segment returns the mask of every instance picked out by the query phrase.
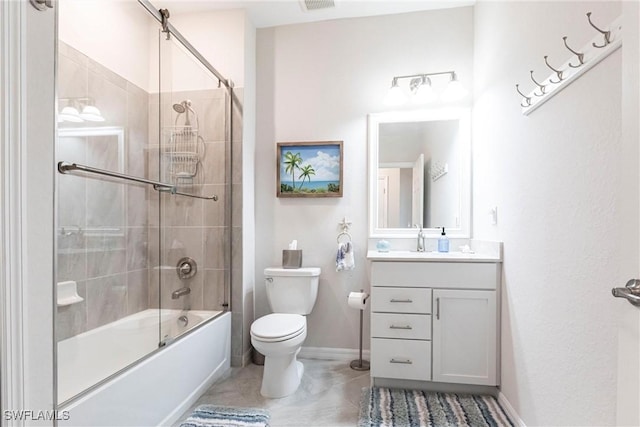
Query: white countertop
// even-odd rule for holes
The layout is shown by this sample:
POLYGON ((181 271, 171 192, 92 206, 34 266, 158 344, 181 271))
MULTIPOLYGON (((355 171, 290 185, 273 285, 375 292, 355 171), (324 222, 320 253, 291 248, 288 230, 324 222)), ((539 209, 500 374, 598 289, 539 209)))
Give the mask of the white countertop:
POLYGON ((454 252, 441 253, 437 252, 420 252, 414 251, 392 250, 385 252, 380 252, 376 250, 369 250, 367 253, 367 259, 373 261, 395 261, 440 262, 502 262, 501 258, 497 256, 489 254, 454 252))

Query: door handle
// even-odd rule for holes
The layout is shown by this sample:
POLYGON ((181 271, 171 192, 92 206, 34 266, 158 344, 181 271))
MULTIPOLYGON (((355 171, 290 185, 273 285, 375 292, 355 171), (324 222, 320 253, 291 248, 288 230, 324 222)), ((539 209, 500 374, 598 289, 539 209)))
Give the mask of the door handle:
POLYGON ((614 297, 623 298, 627 299, 631 304, 636 306, 640 306, 640 279, 630 279, 626 284, 624 288, 619 287, 612 289, 612 293, 614 297))

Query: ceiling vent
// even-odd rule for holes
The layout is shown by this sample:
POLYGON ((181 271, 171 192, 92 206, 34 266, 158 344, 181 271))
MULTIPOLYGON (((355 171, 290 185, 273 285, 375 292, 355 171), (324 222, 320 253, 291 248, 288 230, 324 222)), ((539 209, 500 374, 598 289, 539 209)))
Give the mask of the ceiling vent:
POLYGON ((310 11, 326 9, 330 9, 335 7, 335 0, 300 0, 301 6, 304 11, 310 11))

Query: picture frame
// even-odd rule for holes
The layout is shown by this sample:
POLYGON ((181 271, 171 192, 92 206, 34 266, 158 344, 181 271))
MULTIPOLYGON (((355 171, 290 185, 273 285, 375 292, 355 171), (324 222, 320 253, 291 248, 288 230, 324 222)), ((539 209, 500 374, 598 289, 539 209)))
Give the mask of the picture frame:
POLYGON ((308 142, 277 142, 277 197, 342 197, 343 191, 343 141, 312 141, 308 142))

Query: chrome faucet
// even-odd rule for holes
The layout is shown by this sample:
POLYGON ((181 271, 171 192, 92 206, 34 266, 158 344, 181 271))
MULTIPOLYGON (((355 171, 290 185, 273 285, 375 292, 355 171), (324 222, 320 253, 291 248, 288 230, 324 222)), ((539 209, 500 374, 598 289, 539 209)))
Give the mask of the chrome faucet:
POLYGON ((191 289, 188 287, 184 287, 174 291, 173 291, 171 295, 172 299, 177 299, 182 296, 185 295, 187 295, 191 293, 191 289))
POLYGON ((417 237, 417 252, 424 252, 425 250, 425 240, 426 236, 423 231, 422 226, 421 224, 415 224, 415 228, 419 228, 419 231, 417 237))

